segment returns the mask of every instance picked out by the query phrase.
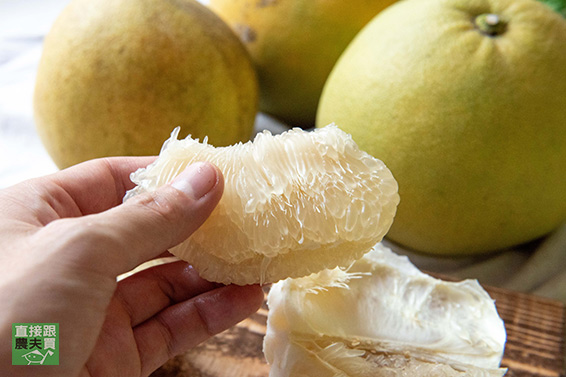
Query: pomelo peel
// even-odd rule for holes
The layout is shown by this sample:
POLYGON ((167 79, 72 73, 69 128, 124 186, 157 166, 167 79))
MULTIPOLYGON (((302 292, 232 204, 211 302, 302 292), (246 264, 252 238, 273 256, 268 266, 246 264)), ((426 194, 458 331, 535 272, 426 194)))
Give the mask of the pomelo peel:
POLYGON ((196 0, 73 0, 61 13, 46 37, 38 69, 34 97, 34 116, 39 136, 56 165, 62 168, 93 158, 127 155, 155 155, 173 127, 181 126, 185 137, 189 132, 196 137, 208 136, 211 144, 223 146, 249 140, 253 132, 258 100, 258 82, 249 55, 240 41, 219 17, 196 0))
POLYGON ((269 0, 265 1, 249 0, 210 0, 210 7, 226 21, 240 38, 248 50, 258 73, 260 89, 260 110, 271 115, 293 127, 311 128, 314 124, 317 106, 324 83, 339 56, 360 29, 375 15, 397 0, 269 0))
POLYGON ((272 285, 268 297, 269 312, 263 350, 271 367, 270 377, 312 376, 323 377, 343 376, 348 377, 384 376, 391 377, 471 377, 498 377, 505 374, 506 368, 500 368, 506 337, 504 324, 498 314, 493 301, 476 280, 448 282, 433 278, 421 272, 405 257, 398 256, 380 243, 347 269, 326 270, 301 278, 284 280, 272 285))

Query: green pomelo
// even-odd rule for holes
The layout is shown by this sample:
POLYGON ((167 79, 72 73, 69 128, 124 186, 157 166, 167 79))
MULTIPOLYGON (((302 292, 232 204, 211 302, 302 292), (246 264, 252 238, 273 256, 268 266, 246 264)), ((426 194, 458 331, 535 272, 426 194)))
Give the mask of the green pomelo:
POLYGON ((566 21, 561 15, 542 3, 530 0, 446 0, 430 1, 408 0, 391 6, 371 21, 358 35, 340 58, 324 88, 317 116, 317 127, 334 121, 345 131, 350 133, 361 148, 384 161, 398 180, 401 200, 395 221, 387 237, 401 244, 419 251, 451 255, 482 253, 522 243, 544 235, 566 220, 566 21))

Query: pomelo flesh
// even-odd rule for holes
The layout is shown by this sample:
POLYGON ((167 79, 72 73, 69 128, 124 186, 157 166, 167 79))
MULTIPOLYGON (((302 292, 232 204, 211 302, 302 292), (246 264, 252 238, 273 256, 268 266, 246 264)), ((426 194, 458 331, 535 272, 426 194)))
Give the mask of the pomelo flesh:
POLYGON ((216 282, 237 284, 270 283, 289 277, 304 276, 322 269, 347 266, 367 252, 385 235, 392 223, 399 200, 396 181, 387 167, 379 160, 360 150, 350 137, 333 124, 312 132, 295 129, 273 136, 267 130, 257 135, 253 142, 217 148, 190 138, 177 140, 177 130, 165 144, 159 157, 153 164, 132 174, 132 179, 137 185, 126 197, 153 190, 170 181, 189 164, 199 161, 208 161, 219 167, 225 178, 224 194, 208 220, 187 240, 170 251, 175 255, 193 264, 203 278, 216 282))

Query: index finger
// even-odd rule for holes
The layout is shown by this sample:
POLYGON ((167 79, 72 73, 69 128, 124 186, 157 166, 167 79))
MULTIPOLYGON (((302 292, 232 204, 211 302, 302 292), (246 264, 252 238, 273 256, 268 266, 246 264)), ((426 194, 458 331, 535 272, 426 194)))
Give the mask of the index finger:
POLYGON ((111 157, 91 160, 71 167, 43 178, 50 179, 66 192, 74 202, 82 215, 99 213, 121 204, 125 193, 136 185, 130 179, 130 174, 140 168, 145 167, 155 160, 157 156, 145 156, 143 157, 111 157))

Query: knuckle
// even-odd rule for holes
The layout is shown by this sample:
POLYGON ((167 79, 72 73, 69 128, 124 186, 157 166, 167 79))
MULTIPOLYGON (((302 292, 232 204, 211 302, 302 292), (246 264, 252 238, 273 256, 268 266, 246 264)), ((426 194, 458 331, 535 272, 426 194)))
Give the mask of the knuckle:
POLYGON ((159 314, 156 318, 158 324, 158 328, 160 333, 162 337, 163 344, 165 344, 166 348, 166 354, 168 359, 173 358, 177 353, 176 346, 176 342, 175 331, 171 327, 168 321, 159 314))
POLYGON ((189 215, 190 201, 181 195, 174 189, 168 190, 166 188, 146 195, 140 195, 134 204, 141 208, 147 221, 153 229, 152 233, 158 233, 162 238, 168 239, 167 243, 172 245, 178 243, 179 233, 185 229, 190 217, 189 215))
POLYGON ((170 192, 164 193, 160 190, 149 194, 139 196, 136 204, 141 206, 151 213, 152 216, 157 218, 158 221, 163 222, 167 225, 174 225, 184 220, 186 213, 185 204, 182 196, 175 192, 175 190, 167 190, 170 192))
POLYGON ((207 338, 209 338, 215 335, 221 331, 214 328, 207 313, 207 302, 202 298, 198 298, 194 300, 194 306, 197 317, 201 328, 205 333, 207 338))
POLYGON ((68 265, 73 266, 73 268, 88 266, 92 265, 93 253, 86 252, 96 247, 97 248, 106 248, 108 243, 107 234, 97 227, 93 226, 86 218, 63 218, 52 222, 43 227, 40 232, 35 233, 32 242, 36 242, 32 245, 37 248, 41 245, 50 245, 47 248, 43 247, 44 253, 44 258, 52 258, 57 261, 61 266, 68 265))

